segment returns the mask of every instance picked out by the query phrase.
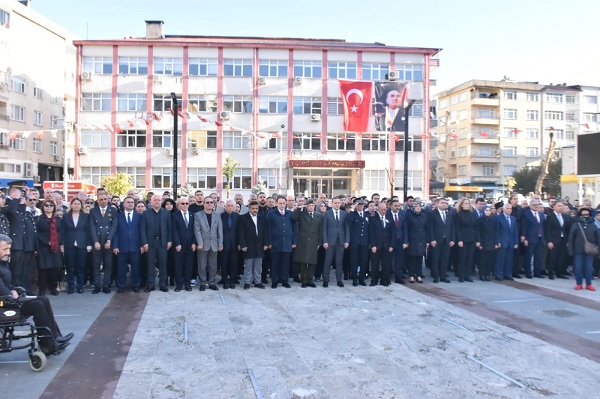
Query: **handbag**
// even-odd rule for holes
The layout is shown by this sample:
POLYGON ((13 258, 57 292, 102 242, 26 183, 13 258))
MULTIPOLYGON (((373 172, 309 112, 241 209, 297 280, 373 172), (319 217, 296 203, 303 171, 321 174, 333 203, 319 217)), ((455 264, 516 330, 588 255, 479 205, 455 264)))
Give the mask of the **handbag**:
POLYGON ((597 245, 592 243, 588 241, 584 231, 581 225, 582 224, 578 224, 583 236, 584 240, 585 240, 584 249, 585 254, 594 256, 599 254, 599 250, 597 245))

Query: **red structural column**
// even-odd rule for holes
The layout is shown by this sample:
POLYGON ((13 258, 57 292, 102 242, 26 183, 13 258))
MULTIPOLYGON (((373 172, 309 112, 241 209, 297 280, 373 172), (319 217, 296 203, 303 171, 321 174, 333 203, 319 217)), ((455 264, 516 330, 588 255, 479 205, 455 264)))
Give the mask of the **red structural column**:
MULTIPOLYGON (((117 122, 117 107, 118 85, 118 45, 113 45, 112 75, 111 100, 111 116, 110 121, 112 128, 117 122)), ((116 135, 111 133, 111 148, 110 157, 111 161, 110 166, 111 174, 116 173, 116 135)))
MULTIPOLYGON (((147 104, 146 109, 147 113, 151 113, 153 105, 153 90, 154 74, 153 69, 154 60, 153 53, 153 46, 148 46, 148 65, 147 88, 147 104)), ((146 126, 146 173, 145 180, 146 188, 152 187, 151 181, 152 169, 152 150, 151 146, 152 142, 152 130, 151 126, 146 126)))
MULTIPOLYGON (((189 73, 189 46, 183 46, 183 62, 182 66, 183 70, 182 77, 182 92, 181 111, 184 116, 188 110, 189 73)), ((182 136, 180 146, 181 150, 181 166, 179 174, 179 181, 182 187, 186 184, 187 178, 187 160, 188 156, 187 147, 187 128, 188 122, 187 117, 182 119, 182 123, 181 127, 182 131, 182 136)))
MULTIPOLYGON (((82 91, 81 87, 82 57, 82 46, 77 44, 76 61, 76 79, 77 83, 76 85, 75 108, 75 117, 73 129, 73 134, 75 135, 74 146, 74 156, 73 175, 76 180, 80 179, 80 156, 76 150, 80 144, 80 132, 79 125, 81 109, 81 101, 82 91)), ((65 134, 65 139, 69 139, 68 138, 65 134)))
MULTIPOLYGON (((223 130, 222 126, 217 126, 217 158, 216 173, 217 195, 221 196, 223 185, 222 167, 223 165, 223 130)), ((224 64, 223 47, 218 47, 218 57, 217 98, 217 114, 218 116, 223 109, 223 86, 224 64)))
MULTIPOLYGON (((363 52, 358 50, 357 55, 357 79, 362 81, 363 75, 363 52)), ((357 132, 355 135, 355 144, 356 160, 362 160, 362 142, 361 137, 357 132)))

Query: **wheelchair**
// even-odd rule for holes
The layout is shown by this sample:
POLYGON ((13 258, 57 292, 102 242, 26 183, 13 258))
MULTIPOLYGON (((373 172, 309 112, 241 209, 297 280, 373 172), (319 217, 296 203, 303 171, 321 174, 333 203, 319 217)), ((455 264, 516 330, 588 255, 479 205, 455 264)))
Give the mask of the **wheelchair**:
POLYGON ((27 349, 30 361, 30 366, 33 371, 40 372, 44 370, 47 364, 47 355, 58 355, 61 351, 55 351, 51 353, 46 353, 39 347, 38 338, 49 338, 55 343, 49 328, 42 326, 36 326, 32 323, 28 321, 28 316, 23 315, 21 311, 22 301, 28 299, 25 295, 17 290, 21 298, 17 299, 10 297, 0 297, 0 353, 6 353, 21 349, 27 349))

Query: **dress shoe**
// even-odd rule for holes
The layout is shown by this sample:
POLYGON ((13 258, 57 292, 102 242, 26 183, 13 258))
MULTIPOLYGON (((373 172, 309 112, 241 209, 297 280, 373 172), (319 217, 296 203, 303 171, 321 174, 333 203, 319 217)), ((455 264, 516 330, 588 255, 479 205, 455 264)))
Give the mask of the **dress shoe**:
POLYGON ((150 292, 155 290, 155 287, 146 287, 144 290, 144 292, 150 292))
POLYGON ((208 288, 212 290, 217 291, 219 290, 217 286, 213 284, 214 285, 209 285, 209 287, 208 288))
POLYGON ((97 294, 101 291, 100 288, 95 288, 92 293, 95 294, 97 294))
POLYGON ((261 289, 265 289, 265 286, 261 283, 257 283, 259 284, 255 284, 255 287, 261 289))
POLYGON ((469 277, 464 280, 467 282, 475 282, 469 277))
POLYGON ((268 281, 266 277, 263 277, 261 281, 262 284, 268 284, 268 281))
POLYGON ((329 282, 327 281, 323 281, 322 287, 323 286, 325 288, 327 288, 329 286, 329 282))
POLYGON ((548 276, 548 274, 547 270, 542 270, 540 274, 544 276, 548 276))
POLYGON ((423 281, 421 277, 417 277, 416 281, 418 282, 416 283, 423 283, 423 281))
POLYGON ((77 289, 77 293, 82 294, 84 293, 84 291, 81 287, 80 289, 77 289))
POLYGON ((183 289, 182 288, 181 286, 176 286, 175 290, 173 291, 178 292, 179 292, 183 289))
POLYGON ((297 283, 301 283, 301 280, 300 279, 296 277, 296 278, 293 279, 293 282, 297 283))
POLYGON ((54 355, 57 355, 64 351, 69 345, 71 343, 67 342, 63 342, 61 343, 57 343, 54 345, 54 349, 48 354, 54 355))
POLYGON ((586 285, 586 290, 592 291, 596 291, 595 287, 590 284, 588 285, 586 285))
POLYGON ((462 283, 464 283, 464 279, 460 278, 459 277, 459 282, 462 283))
POLYGON ((555 280, 555 276, 552 274, 551 274, 547 277, 551 280, 555 280))
POLYGON ((55 296, 59 295, 59 292, 56 290, 51 290, 50 293, 51 295, 55 296))
POLYGON ((192 291, 192 289, 190 285, 186 285, 185 287, 185 291, 189 291, 188 292, 192 291))
POLYGON ((447 278, 443 278, 445 279, 441 279, 440 281, 446 283, 451 283, 451 281, 447 278))
POLYGON ((437 283, 435 284, 439 283, 440 279, 436 277, 435 279, 434 277, 433 283, 437 283))
POLYGON ((108 294, 112 293, 111 292, 110 288, 106 287, 102 289, 103 293, 108 294))
POLYGON ((278 285, 278 283, 272 283, 271 286, 272 289, 276 289, 278 285))
POLYGON ((240 283, 239 279, 235 279, 233 282, 233 284, 237 284, 236 285, 240 284, 240 283))
POLYGON ((344 280, 349 280, 349 275, 346 273, 344 273, 343 281, 344 280))
POLYGON ((534 274, 534 277, 538 278, 542 278, 542 279, 546 277, 539 273, 536 274, 534 274))
POLYGON ((249 290, 250 288, 250 284, 244 284, 243 289, 245 290, 249 290))
POLYGON ((288 282, 284 282, 283 284, 282 282, 282 286, 286 288, 291 288, 290 284, 288 282))
POLYGON ((344 287, 344 283, 342 281, 338 281, 337 284, 338 287, 344 287))
POLYGON ((316 288, 316 284, 313 283, 315 282, 310 282, 312 283, 308 283, 307 286, 312 288, 316 288))
POLYGON ((124 293, 125 291, 125 289, 123 288, 118 288, 117 291, 117 293, 124 293))
POLYGON ((562 279, 568 279, 570 278, 566 275, 558 275, 557 278, 562 279))
POLYGON ((301 288, 306 288, 307 286, 308 285, 303 283, 301 286, 301 288))
POLYGON ((139 293, 140 292, 140 288, 139 287, 136 287, 132 288, 132 291, 136 293, 139 293))
POLYGON ((37 296, 45 296, 45 291, 39 291, 37 296))
POLYGON ((70 295, 74 293, 74 290, 72 289, 68 289, 67 294, 70 295))
POLYGON ((169 292, 169 289, 165 286, 161 287, 160 286, 160 291, 163 292, 169 292))
POLYGON ((377 286, 378 284, 378 282, 374 280, 373 279, 369 285, 370 286, 377 286))
POLYGON ((583 286, 579 284, 575 286, 575 290, 582 290, 583 288, 583 286))
POLYGON ((567 271, 568 272, 563 273, 567 276, 573 276, 573 274, 567 271))
POLYGON ((409 279, 409 283, 411 283, 411 284, 415 282, 414 277, 410 277, 409 279))
POLYGON ((382 283, 381 281, 381 285, 385 287, 389 287, 390 285, 391 284, 387 281, 383 281, 382 283))
POLYGON ((495 277, 495 280, 497 281, 501 281, 504 279, 501 277, 495 277))
POLYGON ((366 282, 362 279, 359 280, 359 285, 362 286, 367 286, 366 282))
POLYGON ((504 279, 510 281, 514 281, 514 278, 509 276, 508 277, 504 277, 504 279))
POLYGON ((353 281, 352 285, 355 287, 359 286, 358 285, 358 281, 357 279, 353 279, 353 281))
POLYGON ((533 276, 531 275, 526 275, 526 278, 529 279, 533 279, 533 276))
POLYGON ((55 340, 57 341, 55 342, 61 343, 70 341, 73 338, 74 334, 72 333, 70 333, 64 336, 57 336, 55 340))
POLYGON ((405 280, 400 278, 396 278, 395 281, 395 283, 404 285, 405 284, 406 284, 405 280))
POLYGON ((223 285, 223 289, 229 289, 229 283, 227 282, 226 281, 223 285))
POLYGON ((205 284, 201 284, 199 287, 199 291, 205 291, 206 287, 206 286, 205 284))
POLYGON ((216 284, 221 285, 223 285, 225 281, 226 280, 222 279, 216 284))
POLYGON ((515 279, 522 279, 522 277, 517 273, 515 273, 511 276, 515 279))
POLYGON ((229 284, 229 288, 231 289, 235 289, 235 285, 234 282, 230 282, 229 284))

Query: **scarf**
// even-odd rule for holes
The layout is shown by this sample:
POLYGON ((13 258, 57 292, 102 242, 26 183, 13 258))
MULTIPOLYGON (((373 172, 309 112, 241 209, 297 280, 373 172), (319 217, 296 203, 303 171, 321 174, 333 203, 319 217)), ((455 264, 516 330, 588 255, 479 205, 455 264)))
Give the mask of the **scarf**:
POLYGON ((49 220, 50 226, 50 242, 49 242, 51 250, 55 253, 58 252, 59 248, 59 243, 58 232, 56 226, 56 218, 53 216, 49 218, 45 217, 49 220))

